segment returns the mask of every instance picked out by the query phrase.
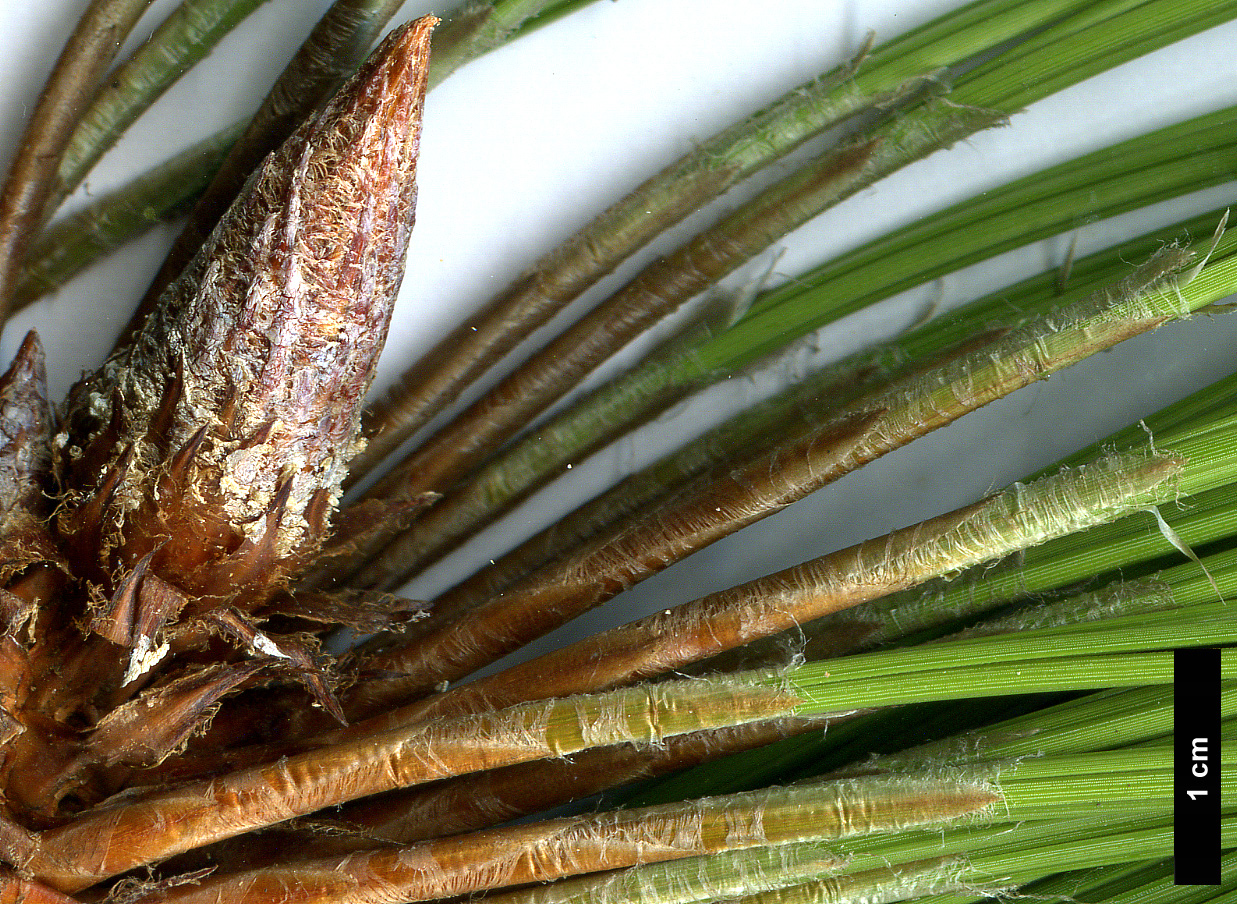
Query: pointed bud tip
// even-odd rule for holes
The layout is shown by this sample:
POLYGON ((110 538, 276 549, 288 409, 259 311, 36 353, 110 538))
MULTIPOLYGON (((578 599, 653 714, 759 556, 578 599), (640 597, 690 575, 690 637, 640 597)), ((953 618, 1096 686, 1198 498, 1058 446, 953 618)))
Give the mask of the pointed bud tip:
MULTIPOLYGON (((382 45, 390 44, 397 48, 395 52, 407 59, 410 69, 417 69, 418 62, 429 55, 432 32, 442 21, 434 15, 426 15, 393 29, 382 45)), ((419 77, 423 82, 426 76, 422 74, 419 77)))
POLYGON ((48 397, 44 352, 37 334, 32 330, 26 336, 9 368, 0 378, 0 474, 0 516, 20 509, 34 514, 44 508, 43 481, 50 467, 50 439, 53 417, 48 397))
POLYGON ((21 431, 46 432, 50 427, 50 410, 46 378, 45 355, 37 333, 32 330, 26 335, 9 368, 0 378, 0 414, 7 420, 9 428, 16 427, 21 431))
POLYGON ((33 381, 40 384, 45 384, 45 354, 36 330, 31 330, 27 334, 17 352, 9 369, 0 380, 0 385, 8 386, 21 382, 33 381))
POLYGON ((317 161, 312 168, 304 161, 300 168, 304 177, 300 203, 316 209, 322 232, 334 233, 331 253, 323 259, 353 258, 354 267, 375 253, 382 242, 358 243, 354 238, 369 233, 382 234, 401 255, 410 229, 416 193, 415 175, 428 70, 430 37, 436 18, 424 17, 393 31, 333 99, 306 137, 317 161), (312 170, 318 170, 324 178, 309 178, 312 170))
POLYGON ((374 156, 376 161, 414 166, 421 117, 427 86, 431 34, 437 18, 426 16, 396 29, 381 43, 326 108, 316 131, 338 128, 341 120, 351 118, 366 124, 348 155, 374 156))

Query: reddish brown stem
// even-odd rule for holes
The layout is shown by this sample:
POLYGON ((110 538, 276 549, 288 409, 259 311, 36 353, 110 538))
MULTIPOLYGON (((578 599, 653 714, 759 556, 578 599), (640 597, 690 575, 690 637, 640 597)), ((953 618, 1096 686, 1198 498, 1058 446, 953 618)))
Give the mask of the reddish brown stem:
POLYGON ((664 737, 790 716, 802 703, 798 697, 765 681, 729 680, 674 682, 594 696, 540 702, 459 719, 361 735, 338 744, 209 780, 158 792, 132 803, 119 802, 42 833, 24 866, 33 875, 67 892, 83 889, 100 880, 202 846, 366 796, 455 776, 533 760, 564 756, 594 747, 628 743, 656 744, 664 737))
POLYGON ((92 0, 57 61, 20 142, 0 199, 0 326, 8 319, 19 269, 32 238, 46 216, 45 208, 53 187, 60 160, 82 114, 92 99, 126 37, 153 0, 92 0))
POLYGON ((375 666, 403 674, 397 682, 409 694, 427 690, 440 681, 461 677, 605 601, 699 549, 781 509, 871 458, 856 453, 865 449, 882 411, 824 425, 804 425, 774 451, 720 473, 707 474, 654 510, 643 512, 630 522, 621 522, 557 563, 552 563, 471 612, 468 618, 451 623, 409 645, 376 658, 375 666))
POLYGON ((513 766, 352 805, 339 813, 341 818, 385 839, 405 843, 477 830, 555 807, 630 783, 645 780, 742 751, 760 747, 788 737, 824 729, 847 715, 835 715, 782 719, 674 737, 657 746, 625 745, 586 751, 568 760, 548 760, 513 766))
POLYGON ((4 871, 0 876, 0 904, 80 904, 77 900, 61 893, 39 882, 4 871))
POLYGON ((569 759, 540 760, 383 795, 343 807, 332 817, 331 824, 340 824, 341 832, 322 834, 300 830, 239 839, 189 855, 176 869, 213 865, 231 869, 251 869, 285 862, 290 842, 306 858, 328 857, 371 848, 381 841, 403 844, 480 830, 628 784, 655 777, 789 737, 822 729, 850 715, 789 718, 669 738, 657 746, 623 745, 582 752, 569 759))
POLYGON ((182 886, 159 899, 165 904, 268 904, 376 904, 383 901, 423 901, 637 865, 819 838, 842 838, 935 823, 985 811, 1000 799, 996 792, 982 783, 899 778, 858 782, 799 786, 513 827, 424 842, 413 846, 298 863, 207 879, 199 886, 182 886))

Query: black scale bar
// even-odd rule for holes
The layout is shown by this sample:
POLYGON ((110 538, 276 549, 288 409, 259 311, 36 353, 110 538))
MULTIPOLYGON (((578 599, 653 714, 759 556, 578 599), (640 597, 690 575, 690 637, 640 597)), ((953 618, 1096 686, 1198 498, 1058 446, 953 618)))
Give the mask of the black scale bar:
POLYGON ((1220 885, 1221 815, 1221 662, 1219 649, 1195 648, 1174 650, 1174 880, 1177 885, 1220 885))

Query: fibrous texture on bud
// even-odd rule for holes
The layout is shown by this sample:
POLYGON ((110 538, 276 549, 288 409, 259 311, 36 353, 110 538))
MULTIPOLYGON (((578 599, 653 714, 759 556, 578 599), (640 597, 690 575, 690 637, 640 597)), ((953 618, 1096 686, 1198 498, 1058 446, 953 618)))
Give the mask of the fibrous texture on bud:
POLYGON ((10 368, 0 379, 0 532, 9 533, 15 520, 23 515, 40 516, 48 509, 47 488, 44 483, 50 460, 49 440, 53 421, 47 391, 43 349, 36 334, 31 332, 24 340, 10 368))
POLYGON ((270 159, 132 341, 72 391, 61 436, 60 465, 71 505, 61 527, 71 533, 85 528, 72 514, 87 502, 85 490, 125 462, 102 528, 128 565, 158 548, 152 568, 190 592, 226 596, 234 584, 260 580, 259 592, 304 559, 323 537, 355 440, 359 411, 401 279, 415 196, 413 181, 424 70, 417 66, 417 43, 405 33, 361 70, 353 83, 270 159))

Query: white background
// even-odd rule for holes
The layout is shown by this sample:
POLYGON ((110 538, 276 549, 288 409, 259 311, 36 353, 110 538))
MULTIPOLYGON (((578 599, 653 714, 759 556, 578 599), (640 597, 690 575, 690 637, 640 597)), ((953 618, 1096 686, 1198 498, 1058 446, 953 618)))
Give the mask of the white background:
MULTIPOLYGON (((583 11, 466 67, 431 95, 424 130, 418 221, 399 310, 376 386, 381 387, 455 322, 624 191, 733 120, 854 54, 869 28, 885 39, 959 4, 953 0, 601 0, 583 11)), ((883 460, 639 588, 594 618, 613 621, 670 605, 967 503, 1231 371, 1237 320, 1200 317, 1126 344, 1046 383, 1037 384, 883 460)), ((1085 83, 1016 115, 1011 128, 987 133, 893 176, 787 238, 777 272, 782 279, 858 243, 1006 180, 1164 124, 1237 103, 1232 54, 1237 28, 1224 27, 1085 83)), ((271 0, 201 68, 173 89, 89 181, 88 191, 101 192, 251 109, 324 7, 326 0, 271 0)), ((27 328, 37 324, 47 348, 54 394, 103 358, 172 235, 163 229, 10 323, 0 347, 6 361, 27 328)), ((519 509, 442 568, 407 589, 424 597, 588 494, 654 453, 697 433, 729 397, 750 400, 804 366, 807 348, 757 380, 742 374, 698 403, 678 408, 635 441, 576 466, 543 502, 519 509)), ((7 157, 37 89, 84 0, 6 0, 0 7, 0 156, 7 157)), ((816 360, 835 358, 864 341, 898 333, 937 295, 945 307, 959 304, 998 284, 1061 263, 1069 237, 1042 243, 913 292, 821 333, 816 360)), ((1229 187, 1080 232, 1082 251, 1227 203, 1237 192, 1229 187)), ((450 6, 409 0, 408 15, 450 6)), ((697 221, 705 222, 737 203, 739 192, 697 221)), ((612 291, 635 271, 629 266, 602 286, 612 291)), ((172 6, 160 1, 139 32, 172 6)))

